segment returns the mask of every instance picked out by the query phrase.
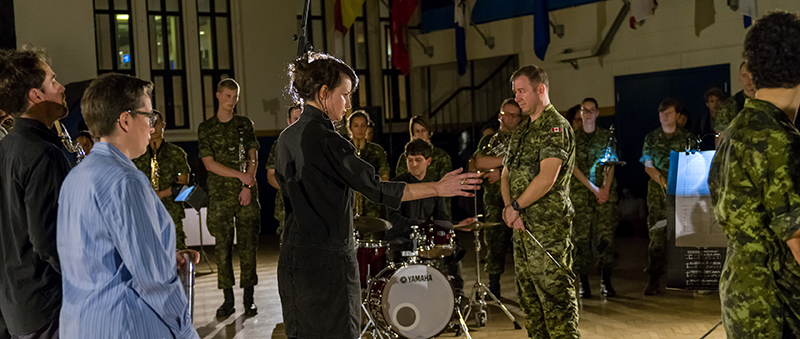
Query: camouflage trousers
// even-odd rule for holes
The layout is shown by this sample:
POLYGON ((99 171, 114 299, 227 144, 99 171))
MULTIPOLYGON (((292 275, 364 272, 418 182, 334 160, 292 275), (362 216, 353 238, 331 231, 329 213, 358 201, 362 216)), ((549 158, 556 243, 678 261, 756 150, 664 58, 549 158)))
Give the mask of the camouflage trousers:
POLYGON ((516 280, 520 304, 526 315, 526 327, 529 338, 580 338, 580 333, 578 329, 578 306, 575 287, 575 279, 571 269, 573 248, 568 236, 559 235, 555 237, 543 233, 552 227, 541 226, 531 227, 530 219, 523 216, 523 221, 528 229, 535 235, 545 249, 559 262, 563 269, 557 266, 526 232, 518 230, 513 231, 513 246, 516 280))
MULTIPOLYGON (((485 270, 487 274, 504 274, 506 254, 512 248, 512 240, 513 230, 504 224, 484 229, 484 243, 486 251, 485 258, 485 270)), ((485 206, 486 222, 503 222, 502 217, 502 201, 499 206, 485 206)))
POLYGON ((647 201, 648 209, 648 219, 647 217, 649 232, 648 263, 644 273, 661 276, 664 272, 666 264, 666 246, 667 238, 666 227, 655 228, 655 225, 658 221, 666 219, 666 196, 664 191, 655 181, 649 180, 648 185, 647 201))
POLYGON ((611 269, 618 265, 614 245, 614 237, 617 225, 617 198, 615 193, 603 204, 598 203, 594 194, 585 188, 579 192, 572 192, 571 196, 575 212, 573 223, 573 229, 572 240, 575 247, 575 260, 572 268, 579 274, 588 274, 593 268, 604 269, 611 269), (595 250, 597 255, 597 260, 595 260, 595 250))
POLYGON ((232 262, 234 232, 236 232, 241 271, 239 284, 242 288, 256 285, 258 281, 256 270, 256 255, 259 237, 260 221, 260 205, 258 201, 258 188, 253 186, 251 203, 246 206, 241 206, 238 200, 238 194, 228 194, 223 196, 215 195, 210 196, 207 221, 210 234, 215 237, 215 259, 218 269, 218 289, 232 288, 235 284, 232 262))
POLYGON ((285 207, 283 198, 282 194, 280 190, 276 193, 275 202, 275 208, 273 216, 278 221, 279 225, 275 233, 279 236, 279 239, 282 243, 285 215, 285 207))
POLYGON ((183 220, 185 216, 183 205, 179 203, 175 202, 165 203, 165 207, 173 220, 176 228, 176 247, 178 250, 182 250, 186 249, 185 241, 186 237, 183 226, 183 220))

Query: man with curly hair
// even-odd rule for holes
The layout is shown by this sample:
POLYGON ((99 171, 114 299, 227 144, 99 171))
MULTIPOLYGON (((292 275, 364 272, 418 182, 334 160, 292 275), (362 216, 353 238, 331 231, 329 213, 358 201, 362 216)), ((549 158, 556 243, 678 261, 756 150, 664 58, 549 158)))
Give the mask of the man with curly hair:
POLYGON ((800 156, 800 132, 793 124, 800 106, 800 41, 800 16, 785 12, 773 12, 757 21, 746 36, 743 53, 756 88, 754 98, 746 99, 743 110, 730 122, 712 164, 709 176, 709 186, 716 217, 728 238, 728 251, 719 286, 723 323, 728 336, 734 338, 750 338, 766 336, 774 338, 794 338, 800 331, 800 221, 800 156))

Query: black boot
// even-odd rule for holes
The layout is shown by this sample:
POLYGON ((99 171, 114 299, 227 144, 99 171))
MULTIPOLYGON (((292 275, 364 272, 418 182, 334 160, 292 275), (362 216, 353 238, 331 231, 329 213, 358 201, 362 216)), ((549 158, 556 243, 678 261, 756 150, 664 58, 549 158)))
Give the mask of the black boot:
POLYGON ((235 312, 234 301, 233 288, 227 288, 223 290, 225 299, 222 305, 217 309, 216 314, 217 318, 224 318, 229 316, 235 312))
POLYGON ((489 289, 491 293, 495 295, 498 299, 501 297, 500 278, 501 274, 490 274, 489 277, 489 289))
POLYGON ((257 315, 257 307, 254 301, 254 287, 250 286, 250 287, 244 287, 243 304, 245 312, 244 315, 247 317, 252 317, 257 315))
POLYGON ((612 269, 603 269, 601 275, 601 284, 600 286, 602 295, 606 297, 616 297, 616 292, 611 283, 611 279, 612 269))
POLYGON ((591 292, 588 278, 588 274, 580 274, 580 288, 579 292, 582 299, 590 299, 591 297, 591 292))
POLYGON ((648 284, 646 287, 643 292, 644 295, 651 296, 656 294, 659 288, 660 282, 659 284, 660 276, 661 275, 651 274, 650 275, 648 284))

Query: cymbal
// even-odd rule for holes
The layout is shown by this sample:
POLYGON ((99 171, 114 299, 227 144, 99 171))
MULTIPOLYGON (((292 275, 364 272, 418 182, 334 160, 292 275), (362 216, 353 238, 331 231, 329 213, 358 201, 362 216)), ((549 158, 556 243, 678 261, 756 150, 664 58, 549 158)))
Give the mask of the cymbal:
POLYGON ((362 235, 370 234, 377 232, 386 231, 392 228, 392 224, 386 220, 373 217, 359 216, 354 218, 354 228, 362 235))
POLYGON ((489 227, 493 227, 505 224, 501 222, 487 222, 475 221, 465 225, 453 225, 453 229, 461 231, 475 231, 484 229, 489 227))

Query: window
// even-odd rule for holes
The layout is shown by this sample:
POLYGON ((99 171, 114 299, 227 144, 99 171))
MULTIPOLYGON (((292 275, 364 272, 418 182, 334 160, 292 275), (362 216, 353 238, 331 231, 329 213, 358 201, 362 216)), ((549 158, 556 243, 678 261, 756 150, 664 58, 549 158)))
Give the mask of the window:
POLYGON ((198 22, 198 34, 200 49, 200 61, 202 81, 204 108, 204 118, 209 118, 215 116, 218 103, 215 99, 216 86, 222 79, 235 77, 232 59, 233 53, 232 47, 231 24, 230 5, 229 0, 197 0, 198 22))
POLYGON ((189 115, 187 101, 185 61, 184 57, 183 26, 181 0, 148 0, 147 7, 151 78, 155 86, 153 96, 154 108, 160 110, 164 115, 167 129, 189 129, 189 115))
POLYGON ((98 74, 113 72, 135 75, 133 36, 131 21, 131 9, 130 0, 95 0, 94 5, 98 74))

